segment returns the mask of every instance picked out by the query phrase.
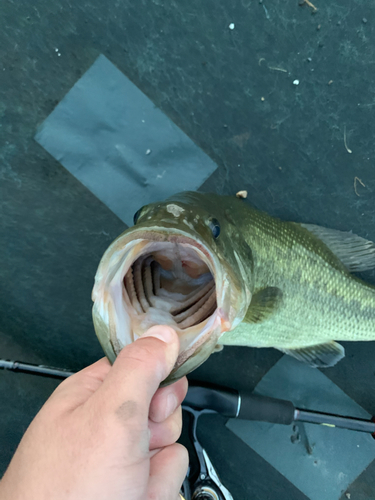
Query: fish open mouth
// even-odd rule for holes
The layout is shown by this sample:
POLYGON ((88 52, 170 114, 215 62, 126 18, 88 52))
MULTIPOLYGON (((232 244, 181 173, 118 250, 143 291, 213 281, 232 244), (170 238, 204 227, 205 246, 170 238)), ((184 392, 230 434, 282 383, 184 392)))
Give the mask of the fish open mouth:
POLYGON ((94 305, 93 316, 98 336, 107 355, 109 349, 116 356, 123 347, 142 335, 150 326, 163 324, 170 325, 178 333, 180 341, 180 352, 175 369, 183 364, 205 344, 203 362, 214 349, 222 332, 230 329, 229 319, 228 284, 224 285, 222 269, 216 258, 204 245, 189 237, 182 234, 163 234, 147 230, 127 235, 118 247, 114 243, 102 260, 97 273, 93 294, 94 305))

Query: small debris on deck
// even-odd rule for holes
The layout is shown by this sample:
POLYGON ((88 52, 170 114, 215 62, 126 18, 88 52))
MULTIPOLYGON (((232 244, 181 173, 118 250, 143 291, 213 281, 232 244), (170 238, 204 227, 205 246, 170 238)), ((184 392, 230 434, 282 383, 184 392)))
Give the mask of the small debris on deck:
POLYGON ((241 190, 236 193, 236 197, 238 198, 242 198, 243 199, 247 198, 248 192, 245 190, 241 190))

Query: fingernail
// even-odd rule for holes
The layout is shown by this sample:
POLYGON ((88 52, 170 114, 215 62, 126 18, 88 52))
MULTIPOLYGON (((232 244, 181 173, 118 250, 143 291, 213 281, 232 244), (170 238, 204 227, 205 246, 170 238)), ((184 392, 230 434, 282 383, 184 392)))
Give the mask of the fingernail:
POLYGON ((153 326, 143 334, 140 338, 150 337, 154 337, 159 339, 166 343, 170 343, 172 340, 173 336, 173 332, 171 328, 170 327, 158 326, 153 326))
POLYGON ((175 395, 171 393, 169 394, 168 394, 165 406, 165 419, 167 418, 173 413, 177 406, 177 399, 175 395))

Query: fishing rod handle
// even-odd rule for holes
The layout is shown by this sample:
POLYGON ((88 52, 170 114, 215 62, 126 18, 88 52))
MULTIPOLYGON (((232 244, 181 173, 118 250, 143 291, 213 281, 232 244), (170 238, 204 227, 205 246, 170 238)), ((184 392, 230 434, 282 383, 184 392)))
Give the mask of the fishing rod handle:
POLYGON ((231 389, 214 386, 195 385, 192 381, 189 386, 187 394, 182 404, 198 411, 203 410, 211 410, 221 414, 224 416, 234 418, 238 415, 240 402, 238 391, 231 389))
POLYGON ((295 408, 292 402, 254 394, 241 393, 235 390, 222 387, 208 386, 197 386, 191 385, 189 388, 183 404, 197 410, 212 410, 217 412, 224 416, 231 418, 238 418, 248 420, 263 421, 288 425, 292 423, 294 419, 295 408))
POLYGON ((237 417, 240 419, 269 422, 287 425, 291 424, 294 420, 295 408, 292 402, 290 401, 263 396, 255 394, 247 394, 241 393, 240 396, 241 402, 239 411, 237 417))

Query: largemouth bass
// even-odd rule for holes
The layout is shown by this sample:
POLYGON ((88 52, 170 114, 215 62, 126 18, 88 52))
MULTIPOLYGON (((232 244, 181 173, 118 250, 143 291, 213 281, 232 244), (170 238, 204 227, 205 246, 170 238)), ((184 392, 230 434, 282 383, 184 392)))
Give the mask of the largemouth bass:
POLYGON ((123 347, 136 339, 152 325, 161 324, 171 325, 179 335, 181 345, 178 360, 166 383, 171 383, 196 368, 224 344, 257 347, 273 347, 315 367, 331 367, 344 356, 344 349, 336 340, 357 341, 375 339, 375 288, 350 273, 375 268, 375 244, 356 235, 312 225, 281 221, 255 209, 243 200, 230 196, 185 192, 176 195, 163 202, 144 206, 135 215, 135 224, 116 239, 105 252, 97 270, 93 292, 93 317, 96 333, 107 356, 112 363, 123 347))

